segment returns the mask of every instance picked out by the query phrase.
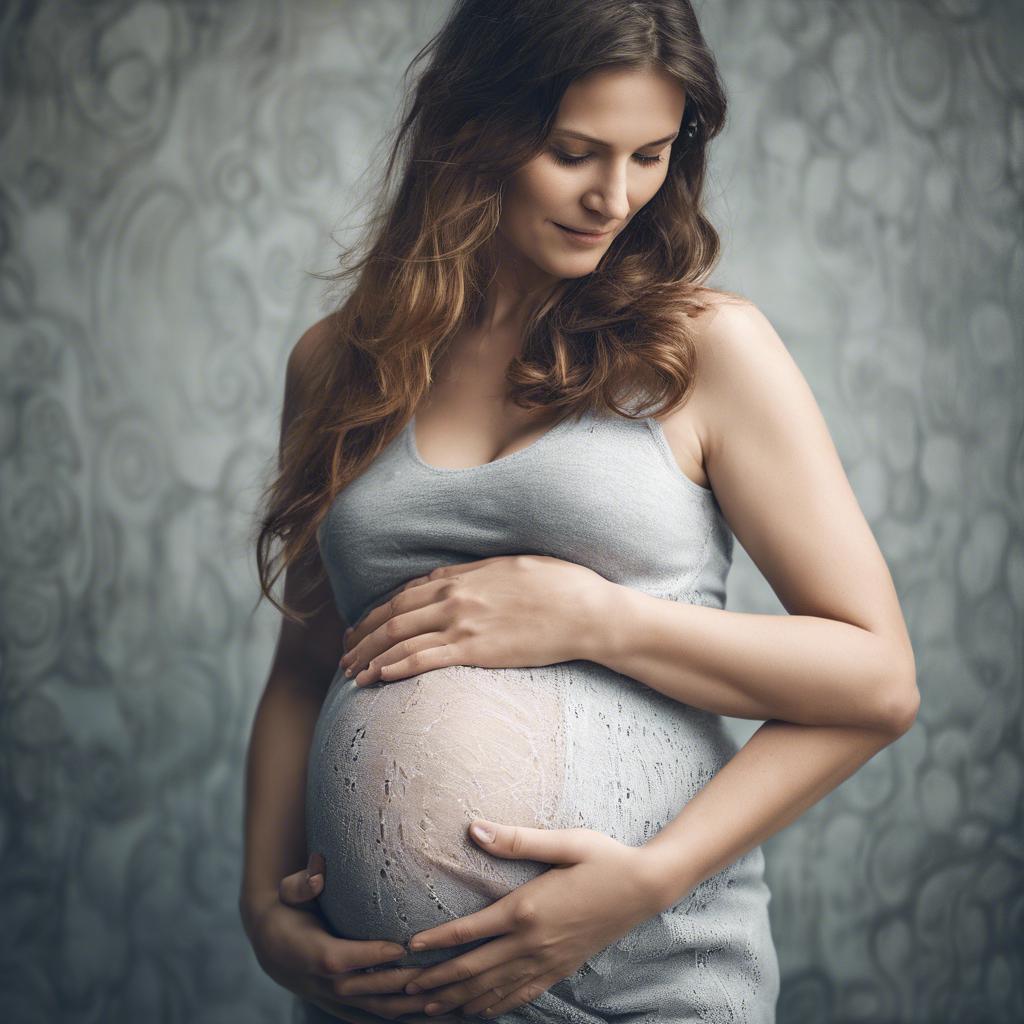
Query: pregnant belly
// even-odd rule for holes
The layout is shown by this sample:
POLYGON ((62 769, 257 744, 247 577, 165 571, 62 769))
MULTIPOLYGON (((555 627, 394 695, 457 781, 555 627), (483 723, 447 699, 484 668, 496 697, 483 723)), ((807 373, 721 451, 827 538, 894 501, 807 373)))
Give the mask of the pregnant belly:
MULTIPOLYGON (((541 668, 487 669, 462 666, 434 670, 390 684, 362 689, 339 673, 328 691, 315 730, 309 757, 306 814, 308 848, 324 853, 327 879, 319 904, 334 931, 343 938, 406 941, 415 933, 481 909, 550 867, 535 861, 502 859, 487 854, 468 837, 467 827, 474 818, 544 828, 589 827, 638 846, 664 826, 734 751, 716 715, 690 708, 592 662, 570 662, 541 668)), ((397 963, 434 963, 456 955, 488 940, 410 955, 397 963)))

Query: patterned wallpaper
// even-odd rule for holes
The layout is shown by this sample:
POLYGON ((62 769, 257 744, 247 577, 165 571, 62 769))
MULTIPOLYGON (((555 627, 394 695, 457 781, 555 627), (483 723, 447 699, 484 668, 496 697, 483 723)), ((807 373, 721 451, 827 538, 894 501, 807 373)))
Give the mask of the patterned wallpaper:
MULTIPOLYGON (((286 352, 319 313, 319 284, 303 272, 331 265, 330 236, 374 171, 381 129, 396 113, 404 67, 448 9, 437 0, 9 2, 0 16, 4 87, 0 96, 0 810, 0 1017, 11 1022, 284 1022, 292 1000, 257 968, 237 919, 242 770, 249 728, 278 629, 266 605, 250 615, 257 591, 247 533, 258 481, 274 449, 286 352)), ((1010 1021, 1024 1019, 1021 671, 1024 604, 1021 189, 1024 182, 1024 3, 1007 0, 708 0, 699 8, 730 92, 731 125, 715 151, 711 206, 726 247, 717 283, 744 292, 770 316, 813 387, 859 499, 893 572, 914 642, 924 705, 912 730, 765 847, 783 982, 779 1022, 1010 1021)), ((738 545, 728 607, 777 614, 782 606, 738 545)), ((742 741, 758 724, 730 722, 742 741)))

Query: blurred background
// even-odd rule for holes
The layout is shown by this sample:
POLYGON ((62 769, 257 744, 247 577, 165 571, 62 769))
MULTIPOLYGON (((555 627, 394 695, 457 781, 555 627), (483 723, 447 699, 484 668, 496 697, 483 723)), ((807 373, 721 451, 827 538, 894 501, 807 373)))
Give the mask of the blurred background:
MULTIPOLYGON (((244 750, 277 635, 278 615, 265 603, 250 616, 258 591, 248 532, 259 485, 275 452, 286 355, 303 330, 322 315, 321 283, 305 273, 333 267, 331 234, 365 196, 401 100, 404 67, 444 18, 449 0, 108 0, 88 4, 8 1, 0 6, 0 832, 0 1016, 5 1022, 286 1022, 292 999, 258 968, 237 918, 244 750)), ((712 283, 744 293, 770 317, 813 388, 860 502, 892 571, 915 646, 923 706, 912 730, 764 847, 782 977, 779 1022, 1006 1022, 1024 1020, 1021 663, 1024 607, 1023 190, 1024 176, 1024 3, 1004 0, 697 0, 703 28, 718 56, 731 104, 729 129, 712 147, 711 209, 725 252, 712 283)), ((782 614, 779 602, 738 544, 727 607, 782 614)), ((741 743, 760 724, 729 722, 741 743)))

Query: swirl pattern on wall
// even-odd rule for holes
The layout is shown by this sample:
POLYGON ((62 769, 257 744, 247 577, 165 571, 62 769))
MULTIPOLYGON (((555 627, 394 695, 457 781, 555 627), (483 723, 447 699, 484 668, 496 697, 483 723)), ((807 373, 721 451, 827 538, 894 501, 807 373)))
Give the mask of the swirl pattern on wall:
MULTIPOLYGON (((257 966, 237 920, 243 763, 249 728, 276 639, 277 619, 264 606, 249 616, 257 590, 248 528, 261 477, 274 456, 285 359, 292 342, 318 315, 319 284, 302 273, 331 263, 330 229, 356 201, 385 125, 394 121, 404 67, 447 12, 447 1, 71 3, 12 3, 1 38, 6 88, 1 92, 0 329, 0 881, 5 924, 0 962, 0 1018, 12 1021, 286 1021, 293 1003, 257 966)), ((729 89, 732 120, 713 157, 712 210, 726 249, 716 283, 745 293, 770 316, 816 393, 859 501, 892 570, 914 643, 923 705, 913 730, 764 846, 782 977, 780 1022, 1008 1020, 1024 1019, 1020 947, 1024 931, 1022 671, 1024 444, 1021 395, 1024 258, 1020 220, 1024 165, 1024 6, 1009 0, 714 0, 698 9, 729 89)), ((738 545, 729 588, 729 608, 777 614, 782 606, 738 545)), ((729 723, 742 740, 758 723, 729 723)))

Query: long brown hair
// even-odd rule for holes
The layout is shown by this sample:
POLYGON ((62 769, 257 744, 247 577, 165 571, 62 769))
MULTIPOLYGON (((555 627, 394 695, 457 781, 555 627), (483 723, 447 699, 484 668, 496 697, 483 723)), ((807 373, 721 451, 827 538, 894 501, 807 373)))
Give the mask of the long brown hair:
POLYGON ((719 260, 720 238, 702 210, 708 143, 724 128, 727 97, 689 0, 456 0, 444 25, 413 59, 405 76, 427 61, 406 100, 363 240, 337 257, 342 269, 322 277, 340 294, 353 277, 351 292, 326 319, 330 335, 316 350, 306 375, 316 384, 304 392, 303 409, 282 440, 278 472, 263 494, 256 546, 261 592, 287 616, 303 617, 276 600, 270 590, 287 565, 312 550, 318 528, 335 495, 366 468, 407 422, 431 384, 433 364, 448 339, 478 321, 496 264, 490 241, 499 223, 503 182, 542 151, 566 89, 574 80, 600 68, 661 69, 675 77, 686 93, 683 121, 662 186, 610 245, 592 274, 559 282, 526 322, 522 352, 507 368, 508 398, 523 408, 558 407, 568 415, 602 407, 624 416, 632 395, 650 396, 656 404, 633 415, 657 414, 684 402, 693 384, 696 350, 686 318, 706 309, 701 285, 719 260), (275 537, 282 547, 270 557, 275 537))

